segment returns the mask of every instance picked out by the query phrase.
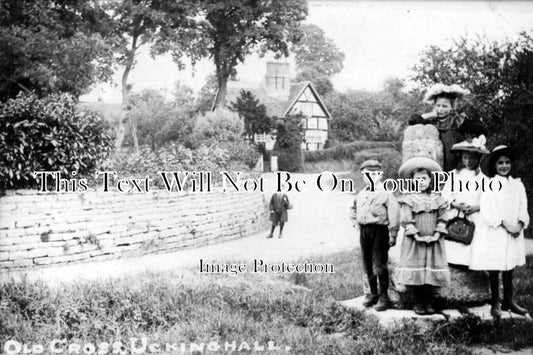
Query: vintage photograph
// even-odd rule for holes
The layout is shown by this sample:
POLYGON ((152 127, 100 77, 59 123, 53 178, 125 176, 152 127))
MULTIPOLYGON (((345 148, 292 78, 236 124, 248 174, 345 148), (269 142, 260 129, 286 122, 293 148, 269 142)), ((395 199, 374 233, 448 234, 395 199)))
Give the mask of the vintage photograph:
POLYGON ((533 208, 533 112, 533 1, 193 0, 0 0, 0 354, 442 354, 533 354, 533 233, 529 223, 533 208))

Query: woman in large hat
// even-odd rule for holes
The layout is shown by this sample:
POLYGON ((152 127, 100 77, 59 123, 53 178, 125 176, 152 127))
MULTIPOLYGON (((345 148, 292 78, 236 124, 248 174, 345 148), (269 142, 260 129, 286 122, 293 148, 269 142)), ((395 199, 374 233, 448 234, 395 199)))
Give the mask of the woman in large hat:
MULTIPOLYGON (((475 223, 478 217, 480 208, 481 187, 486 176, 481 172, 480 163, 483 156, 490 153, 485 146, 487 139, 483 136, 463 141, 452 146, 451 153, 459 154, 458 164, 456 169, 452 170, 453 178, 453 187, 452 184, 452 179, 448 179, 442 190, 442 195, 449 205, 448 220, 463 214, 469 220, 475 223)), ((471 246, 450 240, 445 240, 448 263, 455 265, 468 266, 470 262, 471 246)))
POLYGON ((409 124, 434 124, 439 131, 439 137, 443 145, 443 167, 444 171, 452 171, 456 166, 455 156, 449 152, 453 145, 464 140, 465 136, 459 132, 459 128, 464 124, 466 118, 466 114, 459 114, 455 111, 457 100, 469 94, 469 90, 463 88, 458 85, 448 85, 438 84, 428 89, 425 95, 424 102, 434 105, 430 112, 415 115, 410 119, 409 124))
POLYGON ((527 310, 517 305, 513 299, 513 288, 512 281, 514 267, 525 264, 525 244, 523 230, 529 225, 529 217, 527 207, 527 198, 525 188, 519 178, 512 177, 512 170, 514 163, 514 153, 509 147, 503 145, 495 147, 489 157, 487 175, 491 178, 493 190, 487 190, 481 194, 480 205, 480 216, 477 221, 475 234, 472 243, 470 269, 477 270, 485 270, 489 272, 491 295, 491 314, 496 318, 500 317, 501 310, 508 310, 520 314, 526 314, 527 310), (499 298, 499 271, 502 271, 504 295, 501 305, 499 298))

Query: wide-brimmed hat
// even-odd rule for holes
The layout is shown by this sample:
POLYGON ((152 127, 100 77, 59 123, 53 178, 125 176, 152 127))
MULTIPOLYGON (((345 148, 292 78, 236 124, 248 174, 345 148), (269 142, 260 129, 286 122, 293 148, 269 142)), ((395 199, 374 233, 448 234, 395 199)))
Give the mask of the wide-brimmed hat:
POLYGON ((456 84, 451 85, 437 84, 427 90, 424 99, 425 102, 430 104, 434 102, 436 97, 440 96, 444 96, 449 97, 453 99, 460 98, 470 94, 470 91, 456 84))
POLYGON ((379 161, 372 159, 370 159, 365 161, 361 164, 360 169, 361 171, 364 170, 378 171, 382 170, 382 165, 379 161))
POLYGON ((493 149, 489 156, 487 166, 487 175, 490 177, 494 177, 496 174, 495 164, 498 158, 502 156, 508 156, 513 163, 514 159, 514 150, 511 148, 505 145, 500 145, 493 148, 493 149))
POLYGON ((412 172, 417 169, 422 168, 426 169, 431 172, 436 171, 442 171, 441 166, 437 162, 430 158, 421 156, 419 157, 413 157, 407 160, 400 166, 398 174, 400 178, 407 179, 412 178, 412 172))
POLYGON ((466 140, 459 143, 454 144, 450 150, 452 152, 473 152, 481 154, 488 154, 490 153, 486 147, 486 139, 484 135, 480 135, 479 137, 471 139, 466 140))

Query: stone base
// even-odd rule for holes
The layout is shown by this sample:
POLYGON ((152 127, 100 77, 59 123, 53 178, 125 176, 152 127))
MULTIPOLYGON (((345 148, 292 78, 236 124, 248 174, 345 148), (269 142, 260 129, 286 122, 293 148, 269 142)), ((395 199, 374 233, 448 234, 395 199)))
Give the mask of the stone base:
MULTIPOLYGON (((449 286, 439 289, 436 298, 436 306, 441 309, 448 308, 457 308, 477 306, 484 304, 490 299, 490 294, 488 277, 488 273, 481 271, 474 271, 463 268, 454 267, 449 265, 451 282, 449 286)), ((390 280, 390 295, 392 300, 400 308, 409 308, 413 306, 413 301, 412 297, 404 285, 397 283, 397 267, 399 263, 401 246, 403 238, 403 227, 399 233, 396 246, 390 249, 389 254, 389 268, 391 275, 390 280)))
MULTIPOLYGON (((352 299, 339 302, 345 309, 360 311, 375 316, 383 327, 388 328, 392 328, 403 325, 407 322, 413 322, 421 331, 426 332, 432 330, 436 325, 448 322, 452 322, 468 316, 476 316, 480 318, 481 322, 491 322, 494 320, 490 314, 490 305, 487 304, 482 306, 467 308, 460 311, 456 309, 446 309, 432 315, 417 315, 414 311, 406 309, 390 309, 385 311, 379 312, 373 309, 362 306, 366 296, 362 296, 352 299)), ((507 320, 533 322, 531 317, 528 313, 524 316, 503 310, 501 320, 507 320)))

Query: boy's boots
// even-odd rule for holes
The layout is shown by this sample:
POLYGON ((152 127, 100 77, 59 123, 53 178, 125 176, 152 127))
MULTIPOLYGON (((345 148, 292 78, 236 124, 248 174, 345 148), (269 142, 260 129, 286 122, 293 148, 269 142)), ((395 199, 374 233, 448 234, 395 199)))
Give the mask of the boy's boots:
POLYGON ((497 319, 501 317, 501 309, 499 297, 499 272, 495 271, 489 271, 489 278, 491 294, 491 313, 492 317, 497 319))
POLYGON ((374 309, 377 311, 384 311, 390 307, 390 300, 388 296, 389 277, 388 273, 386 273, 382 275, 377 276, 379 277, 379 300, 377 304, 375 305, 374 309))
POLYGON ((502 276, 504 291, 504 297, 501 305, 501 309, 506 311, 510 311, 517 314, 524 315, 528 313, 527 310, 517 305, 513 300, 513 288, 512 284, 513 272, 512 270, 508 271, 503 271, 502 276))
POLYGON ((363 303, 363 306, 368 307, 370 307, 374 305, 378 302, 379 297, 378 292, 378 283, 377 276, 375 275, 368 275, 368 279, 370 290, 370 294, 367 294, 363 303))

